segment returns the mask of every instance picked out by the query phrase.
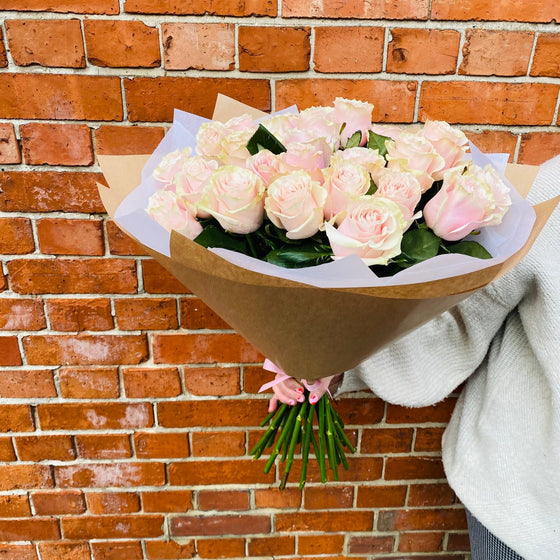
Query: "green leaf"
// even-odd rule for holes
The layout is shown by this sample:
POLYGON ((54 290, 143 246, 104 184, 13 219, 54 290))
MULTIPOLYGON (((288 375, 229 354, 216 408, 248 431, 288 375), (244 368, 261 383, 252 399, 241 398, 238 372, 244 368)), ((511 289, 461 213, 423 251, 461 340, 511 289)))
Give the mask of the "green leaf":
POLYGON ((362 135, 360 131, 357 131, 349 138, 346 144, 345 149, 353 148, 355 147, 359 147, 361 142, 362 135))
POLYGON ((245 239, 234 234, 230 234, 224 231, 221 226, 212 223, 205 225, 203 231, 193 240, 197 243, 207 248, 224 248, 246 254, 250 254, 245 239))
POLYGON ((377 186, 371 177, 370 178, 370 186, 366 194, 367 195, 372 195, 376 192, 378 188, 377 186))
POLYGON ((492 256, 482 245, 475 241, 463 241, 456 244, 446 246, 449 252, 463 254, 482 259, 492 258, 492 256))
POLYGON ((266 255, 265 260, 270 263, 286 268, 302 268, 317 265, 331 260, 332 252, 321 252, 312 246, 306 245, 298 247, 288 247, 271 251, 266 255))
POLYGON ((384 157, 387 154, 387 150, 385 144, 387 140, 390 140, 390 138, 382 135, 377 134, 373 131, 369 131, 367 147, 371 149, 375 149, 379 150, 379 154, 384 157))
POLYGON ((403 236, 401 244, 401 251, 406 258, 416 262, 421 262, 437 255, 441 239, 431 231, 426 229, 416 229, 407 231, 403 236))
POLYGON ((249 140, 247 144, 247 148, 251 155, 254 155, 263 149, 267 149, 276 155, 286 151, 285 146, 269 131, 261 124, 259 124, 258 128, 249 140))

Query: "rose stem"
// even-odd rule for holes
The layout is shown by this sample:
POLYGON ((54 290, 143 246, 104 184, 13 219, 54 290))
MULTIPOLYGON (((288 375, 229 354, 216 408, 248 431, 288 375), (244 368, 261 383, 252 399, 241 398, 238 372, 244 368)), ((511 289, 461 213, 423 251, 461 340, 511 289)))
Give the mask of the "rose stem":
POLYGON ((303 431, 301 450, 302 458, 302 467, 299 486, 299 489, 302 490, 306 481, 306 477, 310 444, 312 433, 312 423, 315 405, 310 405, 306 416, 303 431))
MULTIPOLYGON (((319 401, 316 407, 316 411, 318 420, 318 436, 319 454, 324 464, 325 448, 325 418, 324 413, 325 395, 323 395, 319 401)), ((326 471, 325 476, 323 480, 323 472, 321 476, 322 483, 326 482, 326 471)))
POLYGON ((330 467, 333 472, 334 480, 338 480, 338 472, 334 439, 334 424, 332 420, 331 411, 331 407, 330 402, 325 401, 324 406, 327 419, 327 451, 329 463, 330 467))
POLYGON ((280 436, 277 441, 265 466, 264 472, 268 473, 273 465, 274 461, 280 450, 284 441, 288 435, 295 419, 295 415, 297 414, 297 407, 292 407, 287 420, 283 428, 280 436))
POLYGON ((343 444, 353 453, 356 451, 343 429, 344 425, 338 413, 334 407, 332 407, 333 419, 336 430, 339 436, 343 440, 343 444))
POLYGON ((298 414, 296 418, 290 442, 286 466, 284 471, 284 475, 280 486, 280 490, 284 489, 290 471, 293 463, 295 449, 301 429, 303 418, 306 417, 307 408, 309 404, 306 399, 299 408, 298 414))
POLYGON ((277 413, 272 422, 265 432, 265 433, 250 452, 250 455, 254 455, 256 453, 260 455, 266 446, 271 435, 273 436, 277 429, 280 422, 284 417, 288 405, 284 404, 278 409, 277 413))
POLYGON ((322 483, 325 483, 327 479, 326 473, 326 469, 325 465, 324 456, 319 449, 317 441, 313 432, 311 434, 311 439, 316 457, 316 459, 319 465, 320 470, 320 474, 322 483))

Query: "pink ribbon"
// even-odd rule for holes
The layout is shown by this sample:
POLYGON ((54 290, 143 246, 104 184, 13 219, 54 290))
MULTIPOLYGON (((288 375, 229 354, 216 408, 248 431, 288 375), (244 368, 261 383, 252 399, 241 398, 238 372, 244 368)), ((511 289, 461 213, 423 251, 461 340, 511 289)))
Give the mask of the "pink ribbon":
MULTIPOLYGON (((286 380, 291 378, 291 376, 287 375, 284 371, 271 361, 266 358, 263 365, 263 369, 277 374, 275 379, 261 386, 258 392, 261 393, 278 384, 286 380)), ((300 382, 311 392, 321 387, 323 383, 321 379, 317 380, 312 383, 308 383, 304 378, 300 382)), ((332 399, 332 396, 328 388, 327 387, 327 392, 332 399)))

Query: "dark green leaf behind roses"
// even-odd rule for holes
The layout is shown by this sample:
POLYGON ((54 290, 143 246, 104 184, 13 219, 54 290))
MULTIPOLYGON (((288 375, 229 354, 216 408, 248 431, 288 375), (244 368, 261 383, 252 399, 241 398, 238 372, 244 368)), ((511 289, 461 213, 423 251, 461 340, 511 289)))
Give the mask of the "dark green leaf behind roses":
POLYGON ((403 236, 401 247, 402 254, 409 260, 416 262, 421 262, 437 255, 439 250, 441 239, 428 229, 414 229, 406 232, 403 236))
POLYGON ((446 246, 447 250, 452 253, 458 253, 482 259, 492 258, 492 256, 482 245, 475 241, 464 241, 451 245, 446 246))
POLYGON ((377 134, 373 131, 369 131, 367 147, 371 149, 375 149, 379 150, 379 155, 383 156, 383 157, 387 154, 387 150, 385 144, 387 140, 390 140, 390 138, 382 135, 377 134))
POLYGON ((247 148, 250 154, 254 155, 264 148, 275 154, 279 154, 286 151, 285 146, 267 129, 261 124, 259 124, 258 128, 249 140, 247 144, 247 148))

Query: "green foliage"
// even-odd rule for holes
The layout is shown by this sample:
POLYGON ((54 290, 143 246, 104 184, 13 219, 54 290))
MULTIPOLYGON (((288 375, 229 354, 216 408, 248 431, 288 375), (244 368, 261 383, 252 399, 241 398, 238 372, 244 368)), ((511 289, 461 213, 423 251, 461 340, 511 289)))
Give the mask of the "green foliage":
POLYGON ((247 148, 250 154, 254 155, 264 148, 275 154, 279 154, 286 151, 285 146, 267 129, 261 124, 259 124, 258 128, 249 140, 247 144, 247 148))

